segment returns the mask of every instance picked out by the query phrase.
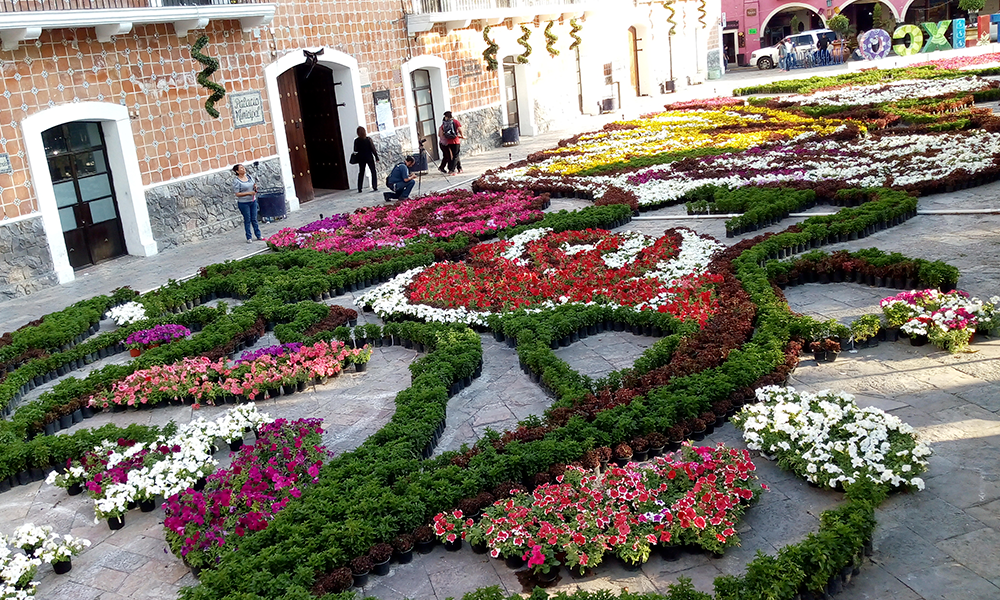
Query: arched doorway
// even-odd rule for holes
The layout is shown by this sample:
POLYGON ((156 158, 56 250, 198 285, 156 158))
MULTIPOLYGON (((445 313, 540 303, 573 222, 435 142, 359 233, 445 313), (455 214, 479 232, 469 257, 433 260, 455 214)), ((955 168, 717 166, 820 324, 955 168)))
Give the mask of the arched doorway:
POLYGON ((36 199, 58 283, 74 281, 76 269, 127 253, 140 256, 156 255, 158 248, 153 236, 128 109, 122 105, 100 102, 82 102, 62 105, 30 115, 21 122, 26 156, 36 199))
POLYGON ((310 69, 303 52, 289 52, 265 68, 272 123, 283 124, 285 135, 276 135, 276 143, 286 194, 291 210, 298 210, 300 202, 314 199, 317 190, 349 189, 350 185, 345 157, 351 154, 357 127, 365 125, 361 96, 359 69, 356 59, 334 48, 310 49, 310 55, 317 55, 317 63, 310 69))
POLYGON ((337 92, 332 69, 320 64, 312 65, 300 64, 280 75, 278 79, 285 133, 289 148, 293 182, 299 202, 307 202, 314 198, 317 190, 341 190, 349 187, 337 98, 337 92))
POLYGON ((771 46, 779 42, 786 37, 807 30, 825 28, 825 22, 820 14, 813 7, 803 4, 786 4, 774 12, 765 19, 761 28, 761 33, 764 40, 761 46, 771 46))
POLYGON ((126 254, 126 245, 103 132, 99 121, 72 121, 41 132, 63 235, 70 264, 76 270, 126 254))
POLYGON ((420 149, 421 140, 431 160, 439 160, 439 153, 437 130, 445 111, 450 110, 450 97, 448 92, 446 72, 447 66, 442 58, 431 55, 421 55, 402 64, 402 75, 411 142, 414 149, 420 149))
POLYGON ((641 50, 638 43, 642 41, 635 26, 630 26, 628 30, 629 63, 630 67, 630 84, 634 91, 636 97, 641 96, 639 54, 641 50))
POLYGON ((505 125, 508 127, 519 127, 520 123, 520 113, 518 103, 519 100, 515 57, 509 56, 503 59, 503 77, 505 96, 505 125))
MULTIPOLYGON (((903 11, 904 18, 902 22, 909 24, 918 24, 926 22, 932 22, 936 23, 945 20, 952 20, 958 18, 965 18, 969 24, 968 11, 959 8, 959 0, 954 0, 946 2, 932 2, 928 0, 913 0, 903 11)), ((951 42, 951 28, 949 28, 947 37, 951 42)))
POLYGON ((890 3, 866 0, 855 1, 849 0, 841 8, 841 14, 847 18, 856 32, 861 32, 876 28, 886 29, 891 35, 894 31, 898 16, 894 8, 890 3), (880 9, 875 8, 880 5, 880 9))

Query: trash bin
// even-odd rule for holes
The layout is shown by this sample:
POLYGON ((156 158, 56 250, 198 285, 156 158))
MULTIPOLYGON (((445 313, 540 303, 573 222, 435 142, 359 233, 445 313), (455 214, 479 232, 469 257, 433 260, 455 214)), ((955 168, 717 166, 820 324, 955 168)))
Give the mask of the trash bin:
POLYGON ((283 218, 286 216, 285 195, 284 189, 279 188, 274 189, 266 189, 257 193, 258 211, 259 216, 267 218, 283 218))
POLYGON ((511 127, 503 128, 501 132, 502 142, 502 146, 513 146, 519 144, 519 126, 515 124, 511 127))

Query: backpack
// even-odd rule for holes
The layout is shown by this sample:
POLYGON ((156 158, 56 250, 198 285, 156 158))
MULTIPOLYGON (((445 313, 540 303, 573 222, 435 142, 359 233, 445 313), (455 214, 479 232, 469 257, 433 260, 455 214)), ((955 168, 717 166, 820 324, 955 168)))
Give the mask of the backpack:
POLYGON ((454 119, 453 119, 443 121, 442 126, 442 130, 443 136, 447 139, 454 139, 458 137, 457 128, 454 119))

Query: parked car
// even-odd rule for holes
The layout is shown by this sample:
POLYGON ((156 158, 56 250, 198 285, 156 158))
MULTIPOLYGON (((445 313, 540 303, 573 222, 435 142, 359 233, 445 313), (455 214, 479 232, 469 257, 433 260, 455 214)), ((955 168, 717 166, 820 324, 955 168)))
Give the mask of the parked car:
MULTIPOLYGON (((797 51, 810 53, 814 52, 820 35, 824 35, 831 44, 839 38, 836 33, 828 29, 817 29, 805 31, 790 37, 797 51)), ((779 53, 778 49, 780 43, 751 52, 750 64, 754 64, 761 70, 774 68, 778 63, 779 53)))

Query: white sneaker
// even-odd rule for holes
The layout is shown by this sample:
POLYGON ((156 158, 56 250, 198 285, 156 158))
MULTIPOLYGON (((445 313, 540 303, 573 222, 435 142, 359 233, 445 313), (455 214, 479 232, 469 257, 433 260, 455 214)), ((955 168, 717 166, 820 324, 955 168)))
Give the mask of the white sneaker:
POLYGON ((252 239, 247 239, 247 244, 252 244, 252 239))

